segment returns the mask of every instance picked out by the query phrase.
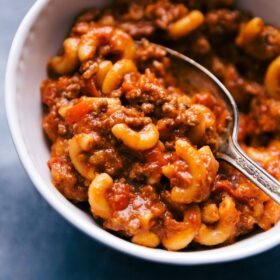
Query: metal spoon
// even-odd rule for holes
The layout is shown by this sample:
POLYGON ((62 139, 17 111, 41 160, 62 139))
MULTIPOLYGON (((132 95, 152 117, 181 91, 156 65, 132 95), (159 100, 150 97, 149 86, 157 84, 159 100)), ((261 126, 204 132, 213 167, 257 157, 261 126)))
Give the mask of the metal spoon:
MULTIPOLYGON (((187 79, 194 84, 198 84, 199 90, 203 86, 206 90, 210 90, 223 100, 231 116, 231 120, 227 124, 226 132, 220 136, 220 143, 218 150, 215 154, 216 158, 223 160, 235 167, 258 187, 268 195, 276 202, 280 205, 280 183, 267 172, 248 157, 241 149, 237 141, 237 136, 239 124, 239 114, 237 106, 232 96, 225 86, 209 71, 201 65, 190 58, 178 52, 160 45, 153 44, 164 49, 172 61, 176 61, 182 65, 184 69, 184 73, 188 73, 188 75, 177 73, 181 79, 187 79)), ((180 67, 175 69, 179 71, 180 67)))

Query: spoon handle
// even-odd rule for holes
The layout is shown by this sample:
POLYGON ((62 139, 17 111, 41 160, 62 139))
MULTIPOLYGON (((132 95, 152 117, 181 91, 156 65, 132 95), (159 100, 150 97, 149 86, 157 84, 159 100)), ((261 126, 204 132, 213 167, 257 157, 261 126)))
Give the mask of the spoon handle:
POLYGON ((250 159, 241 149, 239 145, 231 140, 227 146, 226 152, 221 153, 217 153, 217 158, 221 159, 227 162, 236 168, 244 175, 250 180, 258 187, 261 189, 276 202, 280 205, 280 183, 273 177, 267 172, 250 159))

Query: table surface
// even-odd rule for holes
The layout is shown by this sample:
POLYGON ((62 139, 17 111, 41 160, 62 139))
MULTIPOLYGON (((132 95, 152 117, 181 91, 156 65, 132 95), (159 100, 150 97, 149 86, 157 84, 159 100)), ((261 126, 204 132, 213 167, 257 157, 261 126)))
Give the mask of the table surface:
POLYGON ((223 264, 189 267, 181 267, 157 264, 141 260, 122 254, 96 242, 82 233, 67 222, 47 204, 43 198, 38 194, 20 163, 12 143, 6 119, 4 105, 4 86, 5 68, 8 54, 12 39, 19 24, 24 15, 35 0, 0 0, 0 118, 0 280, 11 280, 18 279, 23 280, 38 279, 42 280, 59 279, 73 280, 78 279, 148 279, 152 278, 169 279, 175 276, 191 279, 202 279, 212 277, 216 279, 235 279, 244 275, 248 279, 280 279, 277 275, 280 258, 280 246, 265 253, 244 260, 223 264))

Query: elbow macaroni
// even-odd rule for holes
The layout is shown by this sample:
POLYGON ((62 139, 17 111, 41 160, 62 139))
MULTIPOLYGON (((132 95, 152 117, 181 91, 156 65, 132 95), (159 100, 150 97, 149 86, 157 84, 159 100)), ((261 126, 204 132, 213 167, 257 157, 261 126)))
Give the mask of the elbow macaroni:
POLYGON ((94 57, 98 48, 103 45, 108 44, 112 46, 112 52, 121 53, 121 57, 125 59, 133 59, 135 54, 135 44, 131 38, 131 37, 121 30, 112 28, 107 26, 103 27, 97 27, 93 29, 86 34, 82 36, 81 41, 79 45, 78 56, 81 62, 84 62, 94 57))
POLYGON ((175 221, 171 225, 173 229, 172 231, 167 230, 162 240, 162 243, 165 248, 171 251, 175 251, 180 250, 186 247, 194 238, 198 232, 198 231, 200 224, 200 210, 198 206, 191 206, 185 213, 183 222, 179 222, 175 221))
POLYGON ((197 114, 198 116, 198 124, 195 126, 190 128, 189 137, 194 143, 199 143, 202 141, 206 134, 207 129, 215 128, 216 125, 215 120, 215 116, 211 110, 205 106, 198 104, 193 104, 189 110, 191 110, 197 114))
POLYGON ((113 65, 111 61, 107 60, 103 61, 99 64, 98 71, 96 75, 96 77, 98 85, 102 88, 102 85, 107 74, 109 72, 113 65))
POLYGON ((133 72, 137 72, 137 69, 133 61, 129 59, 124 59, 117 61, 108 71, 104 78, 102 85, 102 92, 106 94, 109 94, 119 86, 122 80, 126 74, 133 72))
POLYGON ((156 247, 160 244, 160 239, 157 234, 156 234, 152 232, 148 231, 148 232, 139 233, 133 236, 132 241, 133 243, 147 247, 155 248, 156 247))
POLYGON ((205 205, 202 209, 201 216, 203 222, 209 224, 217 222, 220 218, 219 210, 215 203, 213 203, 205 205))
POLYGON ((78 59, 78 47, 80 40, 77 38, 69 38, 64 41, 64 52, 62 56, 57 56, 50 60, 49 66, 51 70, 60 75, 69 74, 73 72, 76 68, 77 67, 79 62, 78 59))
POLYGON ((113 180, 112 179, 108 174, 104 173, 103 173, 96 176, 91 183, 88 190, 88 198, 92 213, 96 216, 105 219, 109 219, 111 216, 111 209, 106 197, 106 192, 111 188, 113 184, 113 180))
POLYGON ((176 22, 171 24, 168 29, 170 35, 175 38, 179 38, 184 36, 195 30, 201 26, 203 24, 204 20, 204 16, 200 11, 196 10, 194 10, 176 22))
POLYGON ((276 99, 280 99, 280 56, 279 56, 274 60, 272 61, 267 70, 265 77, 265 87, 267 92, 269 96, 276 99))
POLYGON ((144 127, 140 132, 137 132, 131 129, 125 124, 117 124, 112 128, 112 132, 116 138, 122 140, 125 145, 133 149, 143 151, 143 150, 147 150, 155 146, 158 142, 159 138, 159 134, 157 129, 155 125, 153 124, 149 124, 144 127))
POLYGON ((88 151, 91 149, 94 139, 91 134, 78 134, 80 135, 76 135, 71 139, 69 141, 69 155, 74 166, 77 171, 83 176, 89 180, 91 180, 95 177, 96 173, 93 169, 91 165, 89 164, 87 156, 82 153, 88 151))
MULTIPOLYGON (((204 147, 197 151, 188 141, 182 140, 176 140, 176 152, 187 164, 189 168, 192 178, 190 186, 185 186, 184 188, 175 186, 171 189, 171 198, 174 202, 181 203, 186 203, 199 202, 205 199, 210 193, 210 189, 209 182, 207 182, 208 175, 212 172, 211 177, 215 177, 218 169, 218 164, 215 159, 209 147, 204 147), (209 164, 208 169, 203 160, 204 154, 209 160, 209 164)), ((162 170, 163 174, 170 179, 175 175, 171 171, 170 166, 165 166, 162 170)))
POLYGON ((237 38, 236 39, 236 44, 240 46, 244 44, 249 43, 252 41, 260 34, 264 27, 264 23, 262 19, 257 17, 255 17, 244 25, 241 29, 237 38))
POLYGON ((235 203, 233 199, 229 196, 224 198, 219 207, 219 219, 217 225, 212 227, 202 224, 199 230, 198 234, 195 239, 200 244, 208 246, 213 246, 224 242, 234 235, 239 217, 239 213, 235 207, 235 203))
POLYGON ((113 29, 110 27, 100 27, 102 28, 93 29, 81 37, 81 41, 79 45, 78 54, 79 60, 83 62, 93 58, 96 52, 98 47, 102 44, 103 40, 105 42, 109 42, 113 32, 113 29))

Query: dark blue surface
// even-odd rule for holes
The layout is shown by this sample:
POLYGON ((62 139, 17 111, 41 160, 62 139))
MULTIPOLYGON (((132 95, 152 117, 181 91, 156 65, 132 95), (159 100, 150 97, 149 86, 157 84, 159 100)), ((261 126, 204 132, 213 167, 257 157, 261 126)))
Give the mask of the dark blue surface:
POLYGON ((279 273, 280 257, 280 246, 263 254, 240 261, 217 265, 189 267, 180 267, 156 264, 147 262, 130 257, 112 250, 90 239, 67 222, 52 209, 37 192, 20 164, 14 149, 8 130, 4 109, 4 72, 9 48, 18 24, 28 9, 34 1, 30 0, 0 0, 0 84, 1 88, 0 103, 0 280, 30 280, 34 279, 46 280, 57 279, 61 280, 88 279, 188 279, 266 279, 280 279, 279 273))

